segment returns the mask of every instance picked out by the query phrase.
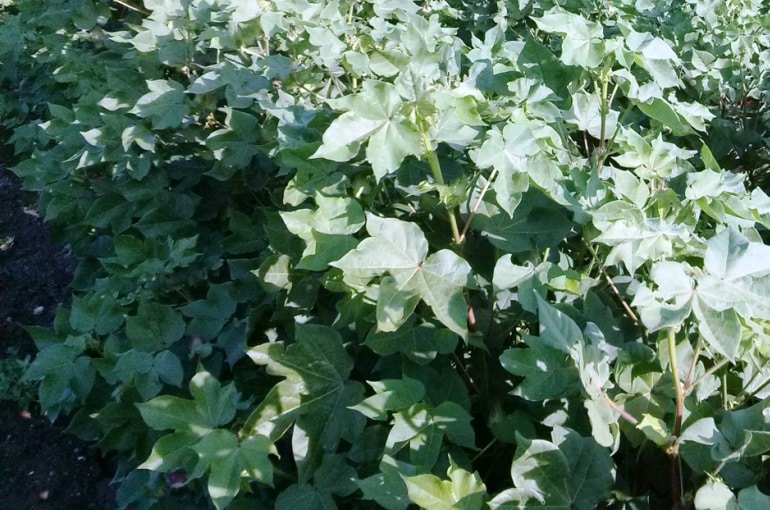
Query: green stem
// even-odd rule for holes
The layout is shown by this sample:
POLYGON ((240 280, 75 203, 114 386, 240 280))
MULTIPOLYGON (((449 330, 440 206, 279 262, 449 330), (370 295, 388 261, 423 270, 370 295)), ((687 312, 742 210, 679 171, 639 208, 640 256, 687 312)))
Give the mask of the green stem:
MULTIPOLYGON (((427 132, 422 132, 422 139, 426 152, 426 158, 431 170, 434 179, 439 185, 444 186, 445 184, 438 157, 434 150, 432 148, 427 132)), ((448 217, 452 234, 454 240, 454 244, 458 245, 462 244, 463 239, 460 233, 455 213, 453 209, 447 208, 448 217)))
POLYGON ((674 440, 673 444, 669 447, 668 452, 671 462, 671 485, 673 509, 678 510, 681 508, 681 489, 679 471, 679 460, 678 455, 679 437, 681 433, 682 418, 684 403, 684 391, 679 378, 676 350, 676 339, 675 328, 671 327, 668 330, 668 348, 669 358, 675 390, 676 398, 675 419, 673 432, 674 440))
POLYGON ((600 155, 604 150, 604 142, 606 131, 606 119, 609 112, 609 106, 607 103, 608 86, 609 78, 604 71, 601 80, 600 112, 601 116, 599 146, 598 150, 600 155))
POLYGON ((678 370, 678 366, 676 350, 676 339, 675 328, 668 328, 668 350, 676 398, 676 418, 674 430, 674 435, 678 437, 680 432, 684 397, 684 390, 680 381, 678 370))

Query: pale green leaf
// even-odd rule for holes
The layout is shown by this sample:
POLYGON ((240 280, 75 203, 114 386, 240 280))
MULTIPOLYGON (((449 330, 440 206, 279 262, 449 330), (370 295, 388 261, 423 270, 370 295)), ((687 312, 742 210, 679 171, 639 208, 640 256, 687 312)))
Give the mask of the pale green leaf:
POLYGON ((496 262, 493 275, 493 283, 496 289, 511 289, 516 287, 521 283, 531 277, 535 274, 535 267, 529 262, 522 266, 513 264, 510 254, 503 256, 496 262))
POLYGON ((710 481, 699 488, 695 495, 694 503, 696 510, 736 510, 739 508, 738 503, 734 495, 727 485, 720 481, 710 481))
POLYGON ((377 327, 378 331, 385 332, 394 332, 402 326, 413 313, 420 300, 419 294, 414 293, 411 288, 404 288, 404 286, 398 284, 394 278, 390 276, 385 276, 380 280, 378 297, 376 307, 377 327))
POLYGON ((540 29, 547 31, 564 35, 561 59, 565 65, 576 65, 587 69, 597 68, 604 57, 603 28, 599 22, 590 21, 579 15, 568 12, 559 7, 554 7, 539 18, 532 18, 540 29))
POLYGON ((470 276, 470 265, 451 250, 442 250, 427 257, 428 245, 424 235, 416 224, 400 220, 369 215, 367 219, 367 230, 372 237, 363 240, 356 249, 348 253, 341 259, 330 264, 352 276, 362 278, 372 278, 388 273, 394 280, 385 280, 385 292, 379 297, 385 302, 378 305, 379 328, 384 331, 391 331, 398 328, 406 319, 406 313, 415 308, 414 296, 419 297, 430 306, 438 319, 453 331, 463 337, 467 336, 466 315, 466 305, 463 290, 470 276))
POLYGON ((742 326, 738 315, 734 309, 729 309, 718 311, 711 308, 699 299, 694 299, 692 307, 694 314, 698 321, 698 331, 710 347, 724 356, 730 361, 734 361, 739 352, 742 335, 742 326))
POLYGON ((572 105, 568 116, 564 116, 566 121, 577 126, 581 131, 585 131, 593 137, 598 139, 603 136, 607 139, 614 135, 619 115, 618 111, 610 110, 603 118, 602 115, 600 101, 596 94, 583 91, 578 91, 572 95, 572 105))
POLYGON ((288 255, 280 254, 274 254, 267 258, 258 269, 254 271, 258 278, 264 290, 272 292, 287 288, 290 284, 291 268, 291 259, 288 255))
POLYGON ((668 445, 674 439, 664 421, 658 418, 646 413, 642 415, 642 419, 635 426, 644 433, 645 437, 657 445, 662 446, 668 445))

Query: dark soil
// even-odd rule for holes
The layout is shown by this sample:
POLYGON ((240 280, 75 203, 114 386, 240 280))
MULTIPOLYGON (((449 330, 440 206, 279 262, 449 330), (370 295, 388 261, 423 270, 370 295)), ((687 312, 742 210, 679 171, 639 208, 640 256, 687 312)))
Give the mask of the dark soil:
MULTIPOLYGON (((110 485, 111 475, 91 446, 63 433, 64 424, 51 424, 33 404, 24 408, 17 400, 0 400, 0 508, 18 510, 106 510, 114 507, 114 487, 110 485)), ((50 326, 58 303, 65 302, 74 265, 66 246, 50 241, 47 228, 35 209, 36 197, 19 189, 19 180, 0 164, 0 358, 35 356, 36 349, 23 325, 50 326), (2 244, 7 235, 13 237, 13 243, 2 244)))

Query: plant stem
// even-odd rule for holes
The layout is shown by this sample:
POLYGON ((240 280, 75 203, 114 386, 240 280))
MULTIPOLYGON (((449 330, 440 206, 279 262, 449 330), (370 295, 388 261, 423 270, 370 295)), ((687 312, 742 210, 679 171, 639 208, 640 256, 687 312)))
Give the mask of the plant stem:
POLYGON ((141 14, 148 15, 151 13, 127 3, 121 0, 112 0, 116 3, 124 7, 141 14))
MULTIPOLYGON (((608 87, 609 77, 605 71, 603 71, 601 79, 600 113, 601 117, 600 124, 600 132, 598 154, 601 155, 604 150, 606 127, 606 119, 609 112, 608 97, 608 87)), ((597 163, 597 171, 601 170, 597 163)))
MULTIPOLYGON (((437 155, 432 148, 427 131, 423 131, 422 135, 422 139, 426 152, 426 158, 431 170, 433 177, 438 184, 442 186, 446 184, 445 183, 437 155)), ((454 244, 458 245, 462 244, 463 239, 459 230, 455 213, 453 209, 447 208, 448 217, 452 234, 454 240, 454 244)))
POLYGON ((670 366, 675 387, 676 401, 674 429, 673 430, 674 441, 667 451, 671 461, 671 486, 673 510, 681 510, 681 495, 679 469, 678 444, 681 428, 684 403, 684 392, 679 377, 676 350, 676 337, 675 328, 671 327, 667 330, 668 336, 668 347, 670 366))
MULTIPOLYGON (((634 322, 636 324, 641 326, 641 322, 629 304, 621 294, 619 290, 606 270, 603 264, 599 262, 600 266, 600 270, 610 288, 619 300, 626 313, 634 322)), ((598 261, 598 254, 590 244, 585 245, 591 253, 593 257, 592 264, 594 260, 598 261)))

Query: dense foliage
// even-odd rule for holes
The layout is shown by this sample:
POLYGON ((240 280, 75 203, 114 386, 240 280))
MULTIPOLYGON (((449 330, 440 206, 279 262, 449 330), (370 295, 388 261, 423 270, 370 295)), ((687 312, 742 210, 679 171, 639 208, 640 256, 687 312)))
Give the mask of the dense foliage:
POLYGON ((763 237, 770 224, 770 198, 761 190, 768 170, 769 17, 760 0, 517 0, 511 1, 407 0, 155 0, 110 2, 97 0, 3 1, 0 35, 0 119, 19 158, 14 170, 41 196, 41 210, 79 257, 71 307, 59 309, 54 330, 29 329, 41 351, 24 376, 39 383, 39 403, 52 419, 67 414, 71 431, 119 454, 119 508, 356 508, 501 509, 524 508, 768 508, 770 429, 770 249, 763 237))

